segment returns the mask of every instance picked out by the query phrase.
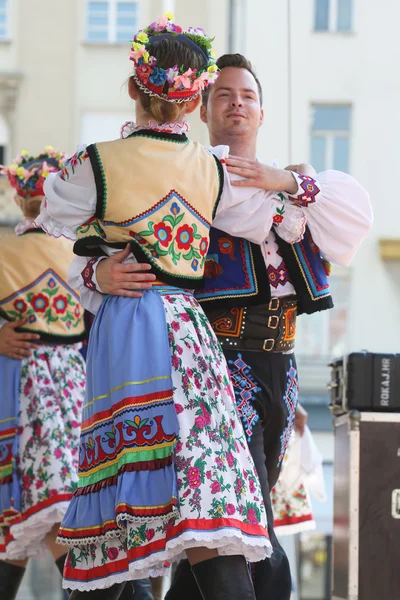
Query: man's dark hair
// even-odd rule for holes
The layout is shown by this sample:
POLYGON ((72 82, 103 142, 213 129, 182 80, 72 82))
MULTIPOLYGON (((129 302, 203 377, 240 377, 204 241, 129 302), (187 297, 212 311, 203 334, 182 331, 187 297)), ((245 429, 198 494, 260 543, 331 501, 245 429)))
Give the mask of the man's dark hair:
MULTIPOLYGON (((261 84, 250 61, 242 55, 238 53, 233 54, 226 54, 221 56, 216 62, 216 63, 220 70, 228 67, 232 67, 246 69, 254 78, 257 84, 261 107, 263 103, 263 93, 261 84)), ((203 105, 207 106, 211 86, 208 86, 203 92, 202 97, 202 101, 203 105)))

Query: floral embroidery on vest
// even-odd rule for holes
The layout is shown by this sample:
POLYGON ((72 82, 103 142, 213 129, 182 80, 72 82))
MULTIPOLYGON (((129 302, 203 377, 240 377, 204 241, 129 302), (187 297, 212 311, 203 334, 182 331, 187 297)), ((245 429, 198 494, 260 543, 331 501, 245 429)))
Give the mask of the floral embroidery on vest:
POLYGON ((65 325, 68 330, 77 328, 82 322, 83 316, 83 312, 77 300, 74 299, 72 295, 55 273, 50 269, 43 274, 27 288, 18 292, 14 295, 15 299, 10 298, 2 301, 2 307, 12 319, 18 320, 26 317, 31 325, 40 319, 48 325, 55 323, 61 320, 65 325), (43 281, 40 291, 36 287, 43 281), (35 294, 31 291, 35 287, 35 294))
POLYGON ((180 225, 181 221, 190 218, 190 214, 199 220, 209 228, 209 224, 204 221, 174 190, 165 200, 169 200, 175 198, 182 201, 183 206, 180 206, 177 201, 172 203, 169 210, 170 214, 165 215, 157 224, 152 221, 147 221, 147 229, 142 230, 138 233, 134 231, 129 232, 130 236, 149 251, 154 258, 170 255, 174 265, 178 265, 180 260, 191 261, 191 267, 193 271, 197 271, 199 267, 202 269, 204 265, 209 243, 209 239, 198 233, 198 227, 195 222, 187 223, 180 225), (155 243, 151 243, 145 239, 151 237, 156 239, 155 243))

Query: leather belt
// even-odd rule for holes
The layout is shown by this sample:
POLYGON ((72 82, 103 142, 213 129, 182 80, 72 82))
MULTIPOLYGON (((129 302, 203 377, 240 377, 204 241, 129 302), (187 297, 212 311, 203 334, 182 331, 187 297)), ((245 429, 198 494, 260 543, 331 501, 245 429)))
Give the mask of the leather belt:
POLYGON ((268 304, 243 308, 212 311, 207 314, 220 343, 224 349, 232 349, 261 352, 287 352, 294 349, 295 341, 297 306, 296 296, 273 297, 268 304))

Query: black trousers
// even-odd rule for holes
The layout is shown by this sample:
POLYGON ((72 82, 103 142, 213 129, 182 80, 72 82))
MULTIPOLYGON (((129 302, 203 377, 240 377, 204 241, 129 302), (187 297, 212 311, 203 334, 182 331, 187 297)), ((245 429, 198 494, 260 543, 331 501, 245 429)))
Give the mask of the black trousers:
POLYGON ((273 518, 270 491, 278 479, 284 455, 291 435, 298 398, 297 370, 294 354, 289 354, 228 350, 224 351, 231 373, 236 399, 246 432, 252 430, 248 443, 259 477, 267 513, 269 534, 273 550, 272 558, 253 564, 253 578, 257 600, 290 600, 292 583, 288 559, 278 541, 273 528, 273 518), (254 411, 257 413, 259 420, 250 427, 254 411))

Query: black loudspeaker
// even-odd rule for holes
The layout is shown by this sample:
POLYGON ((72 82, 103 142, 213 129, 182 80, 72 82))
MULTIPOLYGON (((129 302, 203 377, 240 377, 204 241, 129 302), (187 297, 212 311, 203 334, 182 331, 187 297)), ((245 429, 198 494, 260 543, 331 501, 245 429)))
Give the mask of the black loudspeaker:
POLYGON ((352 353, 334 361, 330 365, 331 369, 330 398, 330 408, 335 415, 343 414, 351 410, 378 412, 400 412, 400 354, 378 354, 365 351, 357 353, 352 353))

